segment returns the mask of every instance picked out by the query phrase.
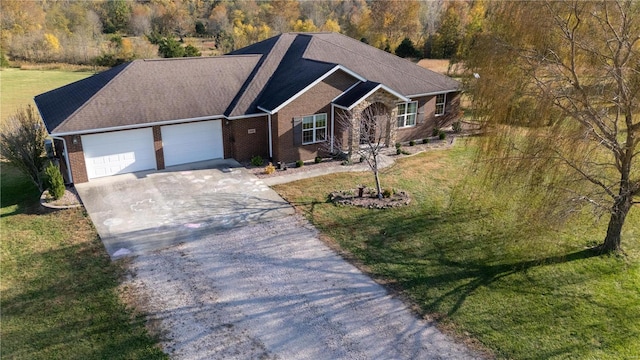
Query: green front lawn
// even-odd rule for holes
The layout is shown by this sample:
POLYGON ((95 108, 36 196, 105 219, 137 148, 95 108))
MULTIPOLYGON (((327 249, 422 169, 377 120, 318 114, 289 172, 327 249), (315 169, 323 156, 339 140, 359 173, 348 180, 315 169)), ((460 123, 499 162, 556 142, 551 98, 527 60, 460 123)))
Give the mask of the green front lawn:
POLYGON ((499 358, 534 359, 586 358, 597 359, 640 359, 640 208, 633 209, 624 228, 623 244, 627 256, 596 256, 586 249, 604 238, 607 218, 595 223, 584 217, 560 229, 547 229, 536 224, 534 219, 517 212, 509 194, 499 194, 482 187, 480 180, 465 176, 474 150, 461 141, 453 150, 434 151, 401 160, 382 174, 383 186, 407 190, 413 197, 412 205, 404 208, 380 211, 335 206, 325 201, 329 192, 353 187, 360 182, 373 186, 371 173, 353 174, 337 174, 277 186, 276 190, 296 206, 326 235, 370 272, 404 293, 425 313, 439 320, 441 327, 460 336, 473 338, 499 358))
POLYGON ((143 317, 132 313, 120 300, 118 286, 122 268, 111 262, 85 212, 79 209, 42 213, 37 202, 38 194, 36 188, 14 169, 1 162, 0 174, 1 178, 0 243, 1 271, 0 278, 1 336, 0 358, 12 359, 162 359, 166 357, 146 331, 143 317))
POLYGON ((0 70, 0 120, 3 120, 9 116, 13 115, 18 108, 34 104, 32 100, 34 96, 56 88, 85 78, 93 74, 90 72, 78 72, 51 70, 24 70, 9 68, 0 70))

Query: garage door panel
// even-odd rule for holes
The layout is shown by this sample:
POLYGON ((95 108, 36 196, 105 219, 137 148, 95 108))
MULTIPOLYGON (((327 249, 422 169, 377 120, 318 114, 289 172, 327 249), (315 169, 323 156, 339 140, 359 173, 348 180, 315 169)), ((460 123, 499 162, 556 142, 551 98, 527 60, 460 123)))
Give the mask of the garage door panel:
POLYGON ((224 156, 222 134, 222 124, 221 120, 212 120, 192 123, 162 126, 161 131, 165 166, 170 166, 225 157, 224 156))
POLYGON ((82 136, 83 149, 88 178, 90 179, 112 175, 139 171, 152 169, 156 169, 155 152, 153 144, 153 135, 151 127, 143 129, 129 130, 109 133, 95 134, 82 136))

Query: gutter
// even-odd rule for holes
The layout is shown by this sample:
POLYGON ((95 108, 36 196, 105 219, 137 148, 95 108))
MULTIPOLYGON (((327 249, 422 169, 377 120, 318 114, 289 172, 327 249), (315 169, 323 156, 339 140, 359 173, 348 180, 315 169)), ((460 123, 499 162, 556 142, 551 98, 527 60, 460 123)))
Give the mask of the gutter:
POLYGON ((268 114, 268 132, 269 152, 269 157, 273 162, 273 155, 272 136, 272 125, 271 114, 268 114))
POLYGON ((67 146, 66 141, 64 138, 57 136, 50 136, 52 139, 61 140, 63 144, 64 151, 64 156, 68 178, 70 183, 74 183, 72 175, 71 170, 69 159, 67 146))

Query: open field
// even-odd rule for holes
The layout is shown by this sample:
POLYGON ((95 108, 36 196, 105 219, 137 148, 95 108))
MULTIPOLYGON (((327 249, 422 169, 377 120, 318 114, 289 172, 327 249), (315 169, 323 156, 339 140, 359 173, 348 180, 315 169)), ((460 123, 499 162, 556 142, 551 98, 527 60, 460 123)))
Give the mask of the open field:
POLYGON ((426 315, 439 320, 442 327, 462 337, 469 336, 500 358, 539 359, 587 358, 592 359, 640 359, 640 208, 633 209, 624 228, 623 241, 626 256, 595 256, 588 248, 603 240, 607 219, 594 223, 586 218, 578 218, 564 228, 548 229, 537 226, 534 219, 517 212, 509 194, 501 194, 484 187, 476 178, 464 177, 472 159, 473 147, 462 141, 452 150, 430 152, 401 160, 382 174, 382 186, 406 190, 414 197, 409 207, 383 211, 338 207, 326 202, 328 192, 355 187, 359 183, 373 186, 372 174, 338 174, 277 186, 276 190, 289 200, 316 225, 326 238, 355 262, 395 290, 401 292, 426 315))
POLYGON ((36 95, 87 77, 93 74, 92 72, 74 72, 54 70, 23 70, 12 68, 0 70, 0 121, 13 114, 19 108, 28 105, 34 105, 33 98, 36 95))

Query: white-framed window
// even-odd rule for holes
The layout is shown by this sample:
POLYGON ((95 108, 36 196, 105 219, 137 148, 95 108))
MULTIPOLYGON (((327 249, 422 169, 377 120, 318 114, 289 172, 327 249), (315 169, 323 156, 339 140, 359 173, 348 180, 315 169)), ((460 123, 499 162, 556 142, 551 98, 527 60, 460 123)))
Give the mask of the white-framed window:
POLYGON ((446 94, 438 94, 437 96, 436 94, 435 114, 437 116, 444 115, 445 112, 446 94))
POLYGON ((399 128, 415 126, 416 122, 418 106, 418 101, 413 102, 401 103, 397 105, 397 122, 399 128))
POLYGON ((318 114, 306 116, 302 117, 302 143, 306 145, 327 140, 326 139, 327 115, 326 113, 323 114, 318 114))

